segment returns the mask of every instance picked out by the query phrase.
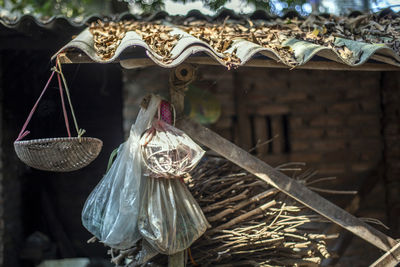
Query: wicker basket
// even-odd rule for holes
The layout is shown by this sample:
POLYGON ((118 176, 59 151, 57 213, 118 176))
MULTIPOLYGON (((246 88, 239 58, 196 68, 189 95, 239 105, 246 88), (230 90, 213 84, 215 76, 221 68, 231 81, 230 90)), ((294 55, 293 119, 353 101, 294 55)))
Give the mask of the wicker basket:
POLYGON ((17 156, 27 165, 36 169, 48 171, 61 172, 67 172, 80 169, 86 166, 96 158, 100 152, 102 147, 102 141, 96 138, 86 137, 81 137, 80 142, 78 137, 66 137, 64 138, 55 138, 39 139, 23 141, 15 141, 14 146, 17 156))

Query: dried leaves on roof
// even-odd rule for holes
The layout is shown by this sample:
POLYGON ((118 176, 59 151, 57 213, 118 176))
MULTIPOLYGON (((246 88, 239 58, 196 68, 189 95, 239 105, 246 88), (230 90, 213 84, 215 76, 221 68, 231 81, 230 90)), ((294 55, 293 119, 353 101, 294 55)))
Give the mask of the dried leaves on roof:
POLYGON ((93 36, 94 40, 94 47, 98 55, 103 59, 110 59, 114 54, 121 41, 125 36, 126 32, 133 31, 140 35, 143 40, 149 45, 151 49, 161 56, 167 61, 170 56, 171 49, 176 45, 180 36, 168 34, 172 31, 172 28, 164 25, 130 21, 110 22, 104 23, 99 21, 96 23, 92 23, 89 29, 93 36))
POLYGON ((394 18, 390 16, 381 17, 375 14, 366 14, 353 18, 341 17, 333 16, 327 17, 311 15, 305 20, 291 20, 290 23, 293 28, 291 35, 295 38, 318 44, 324 46, 332 48, 338 52, 343 59, 350 59, 354 56, 352 51, 344 45, 335 45, 335 38, 338 37, 371 44, 385 44, 400 56, 400 17, 394 18))
POLYGON ((355 55, 352 49, 341 43, 336 42, 337 37, 368 43, 379 44, 385 44, 400 55, 400 17, 393 18, 389 16, 383 17, 372 14, 367 14, 353 18, 330 16, 321 16, 311 15, 306 19, 278 19, 271 21, 258 21, 254 23, 249 20, 238 22, 233 22, 227 19, 222 23, 210 23, 202 21, 185 22, 181 25, 169 26, 164 25, 160 22, 156 23, 131 21, 113 22, 104 23, 100 21, 91 24, 90 30, 94 38, 94 47, 98 55, 103 59, 111 58, 127 32, 134 31, 147 43, 153 52, 162 57, 164 62, 171 62, 171 51, 182 37, 178 34, 172 34, 173 27, 179 28, 209 45, 217 52, 223 55, 223 59, 228 67, 237 66, 240 62, 235 50, 229 50, 236 39, 243 39, 274 51, 284 63, 290 66, 297 66, 300 60, 296 58, 291 47, 283 45, 285 41, 294 38, 330 48, 337 52, 341 58, 350 63, 355 64, 361 55, 355 55))
POLYGON ((296 65, 296 61, 293 52, 290 47, 280 44, 287 38, 282 32, 282 28, 278 25, 274 25, 270 27, 260 26, 254 26, 251 21, 247 26, 240 24, 226 23, 226 19, 223 24, 210 24, 199 21, 190 23, 189 25, 181 26, 180 28, 195 37, 206 42, 218 52, 226 55, 229 63, 240 63, 239 59, 235 55, 235 51, 231 54, 234 56, 230 59, 226 50, 230 48, 234 40, 239 39, 243 39, 273 50, 278 53, 286 64, 291 65, 296 65))

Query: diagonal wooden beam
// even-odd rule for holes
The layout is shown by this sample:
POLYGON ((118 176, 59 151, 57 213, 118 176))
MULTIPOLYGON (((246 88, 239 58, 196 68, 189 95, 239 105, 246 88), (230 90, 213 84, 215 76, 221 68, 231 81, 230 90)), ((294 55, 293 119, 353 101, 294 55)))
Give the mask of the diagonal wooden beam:
POLYGON ((397 265, 400 261, 400 243, 399 243, 393 247, 390 251, 388 251, 373 263, 369 266, 372 267, 392 267, 397 266, 397 265))
POLYGON ((229 141, 220 136, 207 128, 187 118, 184 118, 177 121, 177 127, 184 131, 195 140, 213 150, 227 159, 251 173, 276 188, 293 198, 304 205, 337 224, 365 240, 375 246, 385 251, 388 251, 398 243, 393 239, 360 220, 344 210, 330 202, 316 193, 308 189, 305 185, 301 184, 270 166, 229 141))

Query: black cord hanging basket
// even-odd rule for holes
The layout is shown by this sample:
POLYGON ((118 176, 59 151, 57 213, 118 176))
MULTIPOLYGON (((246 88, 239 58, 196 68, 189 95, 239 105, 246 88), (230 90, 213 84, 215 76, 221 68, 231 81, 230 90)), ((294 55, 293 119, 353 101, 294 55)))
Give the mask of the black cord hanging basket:
POLYGON ((103 143, 100 139, 89 137, 81 137, 86 131, 79 128, 76 119, 72 105, 66 81, 61 69, 61 66, 57 60, 56 66, 59 68, 54 68, 52 73, 46 85, 31 111, 17 139, 14 143, 15 151, 19 159, 27 165, 33 168, 46 171, 63 172, 75 171, 84 167, 91 163, 99 154, 102 148, 103 143), (35 111, 39 103, 55 73, 57 74, 60 91, 61 100, 68 137, 36 139, 32 140, 21 140, 30 132, 25 130, 35 111), (71 137, 67 115, 64 100, 61 82, 61 77, 64 84, 65 89, 78 137, 71 137))

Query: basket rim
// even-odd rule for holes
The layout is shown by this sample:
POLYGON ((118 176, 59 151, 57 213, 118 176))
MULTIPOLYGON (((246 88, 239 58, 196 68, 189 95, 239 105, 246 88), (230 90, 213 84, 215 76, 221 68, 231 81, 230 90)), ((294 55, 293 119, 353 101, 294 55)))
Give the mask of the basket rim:
MULTIPOLYGON (((48 142, 67 141, 72 141, 79 140, 79 137, 56 137, 54 138, 45 138, 28 140, 24 140, 14 141, 14 144, 22 144, 20 145, 28 144, 44 142, 48 142)), ((103 143, 102 140, 99 139, 94 137, 81 137, 80 140, 83 141, 94 141, 98 142, 103 143)))

